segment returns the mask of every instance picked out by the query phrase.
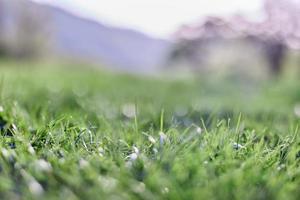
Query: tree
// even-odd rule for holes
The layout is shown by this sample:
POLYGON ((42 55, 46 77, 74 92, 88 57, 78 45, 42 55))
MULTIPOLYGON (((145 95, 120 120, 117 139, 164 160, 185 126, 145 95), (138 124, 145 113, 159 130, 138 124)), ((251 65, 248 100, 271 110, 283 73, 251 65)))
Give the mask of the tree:
POLYGON ((46 15, 43 11, 43 7, 31 2, 23 0, 0 0, 0 49, 4 52, 9 56, 20 58, 27 58, 39 56, 45 48, 46 43, 47 29, 45 23, 46 19, 46 15), (4 17, 8 18, 11 25, 7 26, 3 20, 4 17), (5 14, 3 10, 5 5, 5 14))

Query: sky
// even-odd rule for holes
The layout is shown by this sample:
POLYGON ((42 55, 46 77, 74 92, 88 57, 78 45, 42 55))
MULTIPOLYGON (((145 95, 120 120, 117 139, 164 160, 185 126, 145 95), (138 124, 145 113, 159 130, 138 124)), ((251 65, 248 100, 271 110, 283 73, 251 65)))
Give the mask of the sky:
POLYGON ((32 0, 40 3, 44 3, 56 5, 62 7, 85 17, 91 18, 102 22, 114 25, 138 30, 156 37, 167 37, 173 33, 180 25, 197 20, 206 15, 227 15, 236 13, 245 14, 251 17, 257 16, 262 6, 262 0, 32 0))

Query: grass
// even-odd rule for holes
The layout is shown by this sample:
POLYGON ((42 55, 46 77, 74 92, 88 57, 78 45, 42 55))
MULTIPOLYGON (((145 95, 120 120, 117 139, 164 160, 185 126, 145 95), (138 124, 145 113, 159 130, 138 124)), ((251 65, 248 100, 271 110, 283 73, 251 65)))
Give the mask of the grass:
POLYGON ((136 77, 76 67, 44 67, 34 63, 30 68, 19 63, 0 62, 1 85, 0 116, 0 199, 165 199, 298 199, 300 195, 300 155, 299 120, 294 110, 300 99, 300 81, 296 79, 282 79, 257 82, 249 80, 245 82, 196 77, 189 79, 174 80, 167 77, 136 77))

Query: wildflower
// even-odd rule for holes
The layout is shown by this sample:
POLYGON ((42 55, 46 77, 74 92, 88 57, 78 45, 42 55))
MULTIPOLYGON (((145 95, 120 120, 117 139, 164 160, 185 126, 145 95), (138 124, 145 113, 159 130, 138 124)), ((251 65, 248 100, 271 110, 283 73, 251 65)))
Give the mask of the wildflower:
POLYGON ((128 157, 130 162, 134 161, 138 158, 139 154, 139 149, 138 148, 134 146, 133 149, 133 153, 131 153, 128 157))
POLYGON ((281 170, 285 169, 286 165, 285 167, 285 164, 280 164, 277 168, 278 171, 282 171, 281 170))
POLYGON ((157 143, 156 142, 156 141, 152 136, 148 136, 148 140, 153 144, 157 143))
POLYGON ((139 154, 139 149, 138 148, 134 146, 133 149, 134 153, 139 154))
POLYGON ((35 153, 35 150, 34 149, 31 145, 30 143, 28 146, 28 152, 32 155, 36 154, 35 153))
POLYGON ((13 132, 16 132, 18 129, 16 125, 15 124, 11 124, 11 128, 13 132))
POLYGON ((99 156, 102 157, 104 156, 105 150, 101 147, 99 147, 98 150, 99 156))
POLYGON ((138 158, 138 154, 137 153, 133 153, 129 155, 129 159, 132 161, 136 160, 138 158))
POLYGON ((43 159, 39 159, 41 160, 37 160, 35 164, 38 170, 46 172, 50 172, 52 169, 52 168, 51 164, 43 159))
POLYGON ((153 153, 156 154, 158 153, 158 149, 157 148, 153 148, 153 153))
POLYGON ((16 160, 15 161, 16 155, 15 151, 10 151, 5 148, 2 148, 1 151, 2 156, 6 159, 9 163, 14 164, 16 160))
POLYGON ((1 152, 3 156, 3 157, 8 158, 10 155, 9 151, 7 149, 3 148, 2 147, 1 152))
POLYGON ((298 104, 294 106, 294 112, 297 117, 300 117, 300 104, 298 104))
POLYGON ((167 137, 163 132, 162 132, 159 133, 160 139, 160 145, 164 145, 165 141, 166 143, 167 137))
POLYGON ((233 148, 236 150, 246 148, 244 146, 235 142, 233 145, 233 148))
POLYGON ((199 127, 197 127, 196 130, 197 133, 200 134, 202 133, 202 129, 199 127))
POLYGON ((20 172, 23 177, 27 183, 29 191, 34 195, 39 196, 43 194, 44 193, 44 189, 43 188, 39 183, 39 182, 35 180, 35 178, 33 177, 24 170, 22 169, 21 168, 20 172))
POLYGON ((162 190, 162 193, 165 194, 169 193, 169 188, 168 187, 164 187, 162 190))
POLYGON ((32 179, 28 182, 28 186, 31 193, 37 196, 38 196, 42 195, 44 191, 42 186, 34 179, 32 179))

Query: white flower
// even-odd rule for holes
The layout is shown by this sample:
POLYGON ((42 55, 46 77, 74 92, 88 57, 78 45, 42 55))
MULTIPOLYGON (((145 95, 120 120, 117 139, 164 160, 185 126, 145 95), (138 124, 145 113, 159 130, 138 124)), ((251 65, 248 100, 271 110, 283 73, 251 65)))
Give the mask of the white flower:
POLYGON ((28 146, 28 152, 33 155, 35 154, 35 150, 34 149, 31 145, 30 143, 28 146))
POLYGON ((159 133, 160 139, 160 145, 164 145, 165 141, 166 143, 167 137, 163 132, 162 132, 159 133))
POLYGON ((300 104, 298 104, 294 106, 294 112, 297 117, 300 117, 300 104))
POLYGON ((138 158, 138 154, 137 153, 133 153, 129 155, 129 159, 132 161, 136 160, 138 158))
POLYGON ((42 186, 37 182, 39 181, 36 181, 34 177, 33 177, 29 174, 23 169, 21 169, 20 172, 23 177, 27 183, 28 184, 28 188, 33 195, 39 196, 43 194, 44 190, 42 186))
POLYGON ((99 156, 102 157, 103 157, 105 153, 105 150, 101 147, 98 148, 99 156))
POLYGON ((12 129, 15 133, 18 129, 17 126, 14 124, 10 125, 12 126, 12 129))
POLYGON ((159 153, 158 152, 157 148, 153 148, 153 153, 155 154, 159 153))
POLYGON ((233 145, 233 148, 236 150, 246 148, 244 146, 235 142, 233 145))
POLYGON ((38 196, 42 195, 44 191, 42 187, 36 180, 32 179, 28 182, 28 187, 31 193, 37 196, 38 196))
POLYGON ((79 167, 82 169, 89 166, 89 164, 85 159, 81 158, 79 161, 79 167))
POLYGON ((157 143, 156 142, 156 141, 152 136, 148 136, 148 140, 153 144, 157 143))
POLYGON ((197 133, 200 134, 202 133, 202 129, 199 127, 197 127, 196 130, 197 133))
POLYGON ((138 148, 134 146, 133 149, 134 153, 139 154, 139 149, 138 148))
POLYGON ((162 190, 162 193, 165 194, 169 193, 169 188, 168 187, 164 187, 162 190))
POLYGON ((138 158, 139 154, 140 153, 138 148, 134 146, 133 147, 133 153, 132 153, 126 158, 129 158, 129 162, 133 162, 134 161, 138 158))
POLYGON ((8 158, 10 155, 9 151, 7 149, 3 148, 1 150, 2 155, 6 158, 8 158))
POLYGON ((52 167, 51 164, 43 159, 39 159, 41 160, 37 160, 35 164, 38 170, 47 172, 52 171, 52 167))
POLYGON ((278 171, 283 170, 286 166, 283 164, 282 164, 278 166, 277 169, 278 171))

